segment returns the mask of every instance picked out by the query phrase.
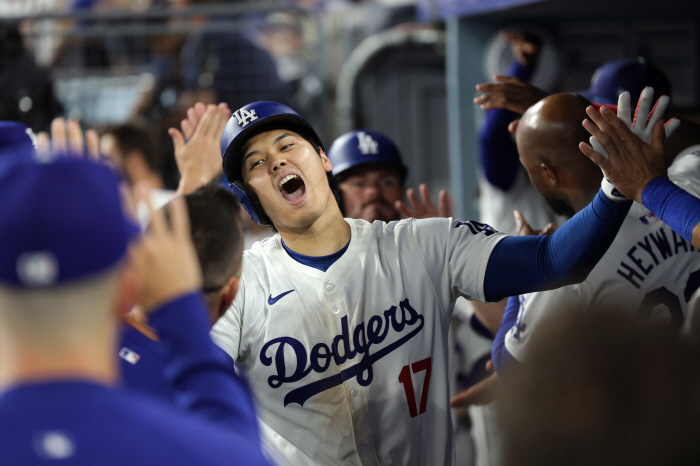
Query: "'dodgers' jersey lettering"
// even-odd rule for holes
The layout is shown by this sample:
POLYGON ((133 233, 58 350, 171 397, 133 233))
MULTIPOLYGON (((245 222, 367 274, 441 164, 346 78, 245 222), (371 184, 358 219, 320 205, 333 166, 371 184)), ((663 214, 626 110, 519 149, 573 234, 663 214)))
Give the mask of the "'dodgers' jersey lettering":
POLYGON ((409 303, 408 298, 400 303, 398 311, 395 305, 384 312, 385 321, 378 315, 371 317, 366 328, 364 321, 355 327, 351 341, 348 329, 347 316, 341 318, 342 333, 334 338, 331 347, 323 343, 316 344, 311 351, 308 367, 306 349, 302 343, 292 337, 282 337, 272 340, 264 345, 260 354, 261 363, 269 367, 273 362, 273 358, 268 356, 268 349, 277 346, 274 359, 277 374, 269 377, 268 382, 271 388, 278 388, 285 383, 301 380, 311 372, 323 373, 327 371, 332 361, 339 366, 349 359, 353 359, 356 354, 363 354, 360 362, 343 370, 338 374, 317 381, 291 391, 284 397, 284 404, 297 403, 302 406, 310 397, 341 384, 345 380, 356 378, 361 386, 368 386, 373 380, 373 363, 390 353, 405 343, 423 329, 424 319, 409 303), (397 334, 401 333, 405 326, 414 327, 406 334, 372 354, 369 352, 372 345, 379 345, 386 339, 390 328, 397 334), (295 371, 290 377, 286 375, 287 362, 284 355, 284 348, 288 345, 294 351, 295 371))

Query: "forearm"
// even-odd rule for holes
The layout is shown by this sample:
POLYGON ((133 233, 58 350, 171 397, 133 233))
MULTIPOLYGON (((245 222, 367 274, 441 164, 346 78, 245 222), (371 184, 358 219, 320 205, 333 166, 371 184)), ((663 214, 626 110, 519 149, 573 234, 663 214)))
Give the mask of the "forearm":
MULTIPOLYGON (((485 111, 485 121, 479 133, 480 141, 480 163, 484 176, 489 183, 505 191, 511 188, 514 181, 519 163, 517 148, 508 130, 508 126, 514 119, 518 118, 518 114, 507 109, 493 109, 485 111)), ((516 77, 524 81, 528 80, 531 74, 531 70, 514 60, 508 71, 509 76, 516 77)))
POLYGON ((631 201, 618 203, 610 200, 600 190, 593 201, 558 229, 554 234, 545 236, 506 237, 496 245, 489 259, 484 280, 484 291, 488 301, 495 301, 507 296, 549 289, 584 280, 590 271, 600 259, 614 239, 631 205, 631 201))
POLYGON ((505 338, 510 329, 516 325, 519 309, 519 296, 511 296, 508 299, 500 326, 496 334, 492 348, 492 362, 495 370, 500 377, 506 368, 512 364, 515 359, 508 351, 505 345, 505 338))
POLYGON ((700 248, 700 228, 698 228, 700 220, 700 200, 676 185, 666 177, 659 177, 650 181, 643 190, 641 197, 644 206, 683 238, 694 246, 700 248))
POLYGON ((257 435, 257 422, 250 393, 245 383, 237 375, 230 360, 221 349, 214 344, 209 336, 209 323, 207 319, 207 311, 202 298, 197 292, 179 297, 163 306, 151 316, 150 323, 158 333, 162 343, 168 347, 169 359, 164 376, 173 383, 175 406, 246 435, 257 435))

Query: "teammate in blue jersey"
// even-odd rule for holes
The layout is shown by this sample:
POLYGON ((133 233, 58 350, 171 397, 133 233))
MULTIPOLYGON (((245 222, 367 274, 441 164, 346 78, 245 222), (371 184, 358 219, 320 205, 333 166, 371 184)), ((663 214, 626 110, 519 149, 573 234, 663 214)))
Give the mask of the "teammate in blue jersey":
MULTIPOLYGON (((209 326, 213 324, 229 307, 238 289, 243 245, 240 215, 240 204, 230 191, 218 185, 210 184, 184 196, 188 208, 191 232, 200 267, 202 271, 203 284, 201 288, 206 300, 209 326)), ((178 395, 177 387, 165 373, 169 359, 168 348, 137 314, 132 309, 132 315, 128 317, 129 326, 125 329, 119 351, 124 387, 159 396, 172 404, 178 395)), ((232 405, 241 412, 235 417, 249 420, 248 429, 256 429, 256 420, 251 395, 247 385, 235 373, 229 363, 230 378, 235 382, 229 387, 236 392, 227 394, 237 402, 232 405)), ((228 356, 221 350, 221 356, 228 360, 228 356)))
POLYGON ((162 214, 154 216, 151 231, 132 246, 132 253, 126 256, 135 227, 125 219, 116 180, 108 167, 75 157, 58 157, 38 163, 22 153, 14 155, 22 161, 0 167, 0 191, 2 195, 0 237, 0 446, 3 464, 34 464, 60 460, 62 464, 267 464, 260 450, 258 434, 248 418, 234 419, 229 409, 220 407, 229 375, 225 363, 207 335, 208 324, 199 290, 201 279, 189 234, 186 208, 182 202, 172 204, 170 228, 162 214), (167 370, 182 397, 179 410, 147 397, 114 388, 119 379, 115 347, 120 314, 136 299, 150 315, 150 322, 168 348, 167 370), (201 407, 204 411, 216 407, 219 421, 204 421, 182 411, 201 407))

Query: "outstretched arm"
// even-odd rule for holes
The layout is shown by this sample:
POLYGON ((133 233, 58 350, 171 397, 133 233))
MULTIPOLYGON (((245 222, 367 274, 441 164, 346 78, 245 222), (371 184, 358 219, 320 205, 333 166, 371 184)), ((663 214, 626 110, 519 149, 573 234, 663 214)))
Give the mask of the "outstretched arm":
POLYGON ((629 210, 631 202, 617 202, 608 198, 601 189, 591 203, 575 215, 551 235, 543 236, 506 237, 496 245, 488 261, 484 283, 484 291, 488 301, 496 301, 508 296, 555 288, 564 285, 583 281, 610 246, 629 210))
MULTIPOLYGON (((486 180, 491 184, 503 190, 508 190, 512 186, 519 163, 517 148, 508 130, 510 123, 531 106, 547 94, 515 77, 503 76, 493 76, 497 83, 481 84, 477 85, 477 90, 486 93, 474 99, 474 102, 486 110, 484 123, 479 133, 480 143, 480 164, 486 180)), ((523 66, 515 63, 512 69, 517 70, 523 66)))
POLYGON ((585 121, 584 126, 600 144, 598 150, 582 142, 580 148, 583 153, 600 166, 608 178, 624 194, 640 202, 681 236, 696 247, 700 247, 700 200, 677 186, 666 177, 663 141, 679 120, 671 119, 665 126, 660 119, 653 125, 651 143, 646 142, 639 136, 631 131, 622 119, 614 115, 612 111, 604 108, 599 111, 590 107, 587 112, 595 124, 585 121))
POLYGON ((512 45, 513 53, 515 58, 505 76, 494 76, 495 83, 478 84, 475 89, 484 93, 474 99, 474 103, 486 110, 484 124, 479 132, 480 144, 480 165, 487 182, 505 191, 510 189, 514 181, 519 163, 517 149, 508 131, 509 124, 532 105, 548 94, 528 83, 536 64, 540 48, 538 39, 517 33, 507 33, 503 35, 512 45))

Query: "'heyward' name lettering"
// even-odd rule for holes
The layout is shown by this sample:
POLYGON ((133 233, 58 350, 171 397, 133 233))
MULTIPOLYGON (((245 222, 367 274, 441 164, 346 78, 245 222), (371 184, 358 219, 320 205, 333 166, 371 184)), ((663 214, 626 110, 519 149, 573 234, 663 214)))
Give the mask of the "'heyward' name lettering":
POLYGON ((626 279, 634 286, 639 289, 642 283, 652 270, 662 262, 682 252, 691 252, 698 251, 691 245, 673 231, 671 231, 671 241, 663 227, 657 231, 644 236, 642 240, 630 248, 626 255, 631 264, 623 260, 620 263, 617 273, 626 279))
POLYGON ((368 386, 373 380, 373 364, 401 346, 421 331, 424 325, 424 317, 411 307, 407 298, 399 303, 399 307, 392 306, 381 315, 373 315, 366 324, 362 321, 350 332, 346 315, 341 320, 341 334, 334 337, 330 347, 323 343, 315 344, 308 356, 306 349, 302 343, 292 337, 282 337, 271 340, 262 347, 260 354, 260 361, 267 366, 274 364, 277 373, 268 378, 268 383, 274 390, 286 383, 292 383, 303 379, 312 371, 319 373, 327 372, 332 360, 337 366, 361 353, 364 356, 356 365, 344 369, 339 373, 295 389, 285 395, 284 404, 296 403, 302 406, 311 397, 341 384, 345 381, 356 377, 360 386, 368 386), (389 328, 399 335, 407 327, 412 329, 374 353, 370 353, 371 345, 382 344, 389 334, 389 328), (296 368, 293 373, 288 375, 286 368, 285 349, 294 351, 294 360, 292 366, 296 368), (277 344, 272 358, 266 353, 277 344))

